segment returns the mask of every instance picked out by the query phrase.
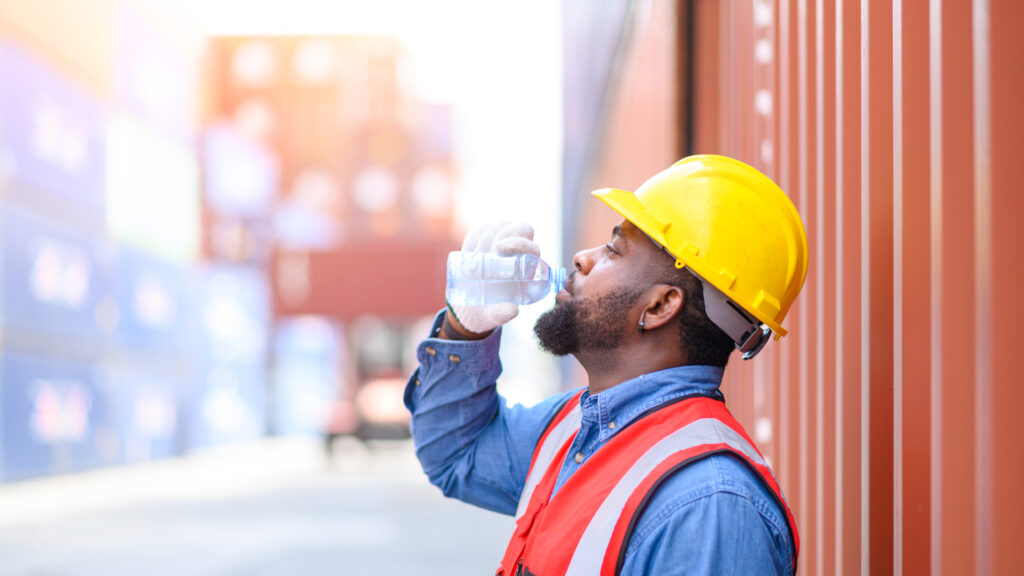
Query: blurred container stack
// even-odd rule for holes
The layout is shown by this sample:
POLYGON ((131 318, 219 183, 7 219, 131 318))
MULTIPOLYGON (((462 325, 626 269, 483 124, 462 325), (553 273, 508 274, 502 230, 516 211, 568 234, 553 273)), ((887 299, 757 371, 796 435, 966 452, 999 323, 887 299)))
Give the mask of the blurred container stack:
POLYGON ((450 248, 454 177, 451 106, 418 102, 403 79, 403 67, 411 65, 393 37, 238 37, 214 39, 211 45, 210 121, 206 134, 207 230, 205 249, 212 258, 265 263, 273 300, 276 333, 272 341, 273 406, 268 419, 276 434, 327 432, 328 438, 351 433, 362 438, 406 436, 408 419, 401 405, 401 386, 410 368, 404 353, 414 325, 443 302, 443 261, 450 248), (214 183, 236 183, 250 177, 263 158, 278 158, 280 163, 258 170, 277 177, 272 194, 252 181, 252 202, 240 201, 238 186, 214 192, 214 183))
POLYGON ((409 369, 408 344, 443 299, 442 262, 450 249, 454 180, 451 106, 418 102, 403 79, 408 62, 397 42, 387 37, 257 38, 207 38, 173 5, 132 0, 100 0, 84 3, 47 0, 6 5, 0 16, 0 482, 179 455, 193 449, 278 434, 404 436, 408 426, 400 409, 402 376, 409 369))
POLYGON ((45 2, 5 6, 0 31, 0 235, 2 283, 0 327, 0 479, 13 480, 110 464, 128 463, 179 454, 193 441, 184 431, 188 390, 198 367, 186 344, 203 339, 202 327, 192 322, 201 299, 197 298, 200 187, 196 143, 199 36, 182 21, 127 3, 99 2, 66 17, 79 18, 77 31, 65 29, 54 15, 63 4, 45 2))

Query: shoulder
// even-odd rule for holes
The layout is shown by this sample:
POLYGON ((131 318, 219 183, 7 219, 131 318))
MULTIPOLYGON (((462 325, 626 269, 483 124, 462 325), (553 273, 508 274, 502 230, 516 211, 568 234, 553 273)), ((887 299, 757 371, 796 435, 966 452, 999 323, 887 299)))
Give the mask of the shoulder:
POLYGON ((711 455, 690 463, 672 473, 656 487, 638 521, 634 537, 642 537, 641 526, 653 527, 660 517, 668 517, 689 506, 702 503, 706 506, 713 502, 720 505, 710 507, 712 512, 724 505, 742 509, 749 509, 778 532, 788 533, 784 512, 775 501, 770 491, 751 468, 735 456, 725 453, 711 455))
MULTIPOLYGON (((628 543, 627 556, 646 556, 667 548, 681 551, 690 548, 699 548, 686 553, 715 554, 726 555, 741 551, 752 561, 758 558, 783 570, 791 564, 793 548, 785 513, 756 473, 736 456, 726 453, 711 455, 690 463, 671 473, 655 488, 638 517, 628 543)), ((717 564, 711 557, 704 560, 717 564)))

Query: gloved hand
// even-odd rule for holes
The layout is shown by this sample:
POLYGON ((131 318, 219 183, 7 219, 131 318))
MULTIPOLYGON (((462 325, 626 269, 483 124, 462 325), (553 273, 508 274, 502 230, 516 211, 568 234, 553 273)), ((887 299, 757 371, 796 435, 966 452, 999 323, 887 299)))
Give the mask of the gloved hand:
MULTIPOLYGON (((506 255, 531 254, 540 257, 540 249, 533 241, 534 232, 531 226, 525 223, 511 224, 505 221, 495 224, 489 223, 476 226, 467 233, 462 246, 463 252, 490 252, 506 255)), ((486 305, 461 305, 451 307, 457 320, 464 328, 475 333, 484 333, 508 322, 518 315, 518 306, 511 303, 499 303, 486 305)))

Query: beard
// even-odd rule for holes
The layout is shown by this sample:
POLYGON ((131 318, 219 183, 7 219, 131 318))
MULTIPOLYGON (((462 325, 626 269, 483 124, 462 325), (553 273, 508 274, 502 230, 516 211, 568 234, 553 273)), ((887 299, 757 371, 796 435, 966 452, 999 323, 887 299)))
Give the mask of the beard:
POLYGON ((571 299, 562 304, 556 306, 539 317, 534 327, 534 332, 542 348, 556 356, 615 349, 632 326, 628 320, 629 313, 642 295, 642 291, 638 289, 622 288, 614 292, 600 297, 593 301, 571 299))

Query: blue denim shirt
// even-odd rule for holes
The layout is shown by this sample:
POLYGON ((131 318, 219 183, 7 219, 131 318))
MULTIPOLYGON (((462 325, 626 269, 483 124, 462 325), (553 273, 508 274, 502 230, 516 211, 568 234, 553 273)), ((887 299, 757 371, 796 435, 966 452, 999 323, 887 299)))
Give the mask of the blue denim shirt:
MULTIPOLYGON (((494 387, 502 368, 498 356, 500 328, 483 340, 462 342, 427 338, 417 349, 420 367, 408 382, 404 400, 412 415, 412 430, 417 455, 429 479, 448 496, 497 512, 514 515, 537 442, 549 421, 574 391, 556 395, 532 407, 507 406, 494 387)), ((627 547, 622 575, 765 574, 793 575, 793 545, 784 514, 766 487, 742 461, 727 454, 715 454, 685 466, 658 487, 638 521, 627 547)), ((721 367, 689 366, 660 371, 629 380, 593 396, 584 391, 581 399, 582 423, 568 454, 582 453, 585 461, 619 431, 649 408, 684 395, 699 393, 720 397, 721 367)), ((562 467, 554 490, 558 490, 581 465, 568 456, 562 467)), ((438 314, 435 331, 444 315, 438 314)))

